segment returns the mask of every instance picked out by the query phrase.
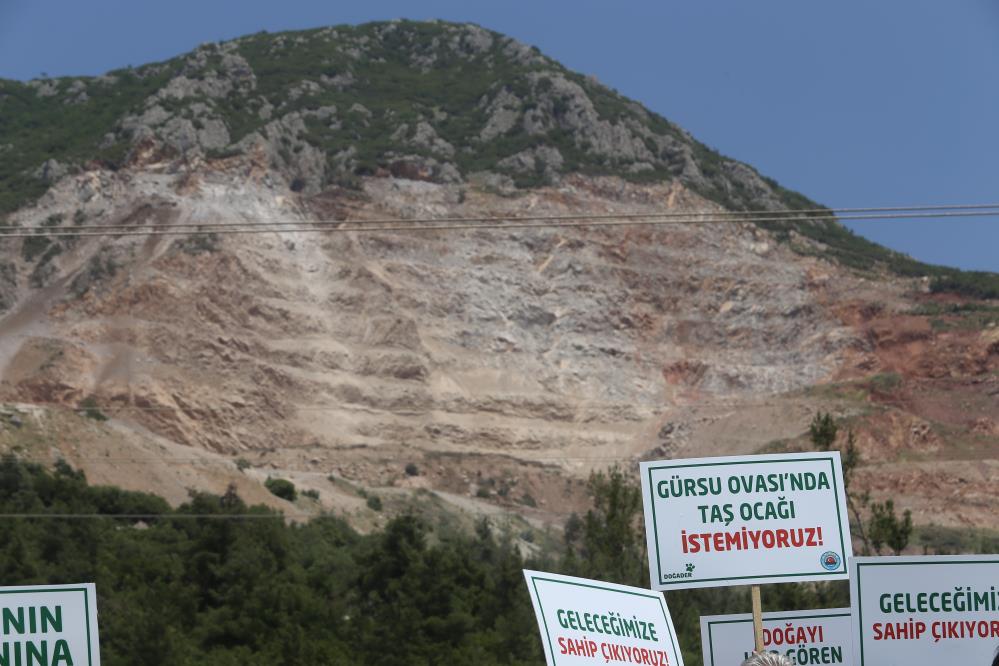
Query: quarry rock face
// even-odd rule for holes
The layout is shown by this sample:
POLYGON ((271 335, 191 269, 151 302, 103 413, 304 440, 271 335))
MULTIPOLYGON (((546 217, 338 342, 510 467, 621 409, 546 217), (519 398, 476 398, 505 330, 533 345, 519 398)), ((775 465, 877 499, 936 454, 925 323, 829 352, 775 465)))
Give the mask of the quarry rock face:
MULTIPOLYGON (((417 487, 524 511, 564 514, 585 502, 583 482, 591 471, 644 459, 752 452, 801 435, 816 409, 840 409, 847 416, 870 408, 837 398, 818 400, 812 388, 878 369, 905 345, 926 345, 933 332, 922 322, 892 327, 882 308, 904 306, 903 287, 859 279, 819 259, 799 255, 747 223, 519 229, 483 221, 471 229, 384 231, 271 231, 251 234, 98 236, 56 239, 60 252, 27 260, 15 242, 6 241, 15 295, 1 322, 0 359, 3 401, 47 406, 56 411, 97 404, 133 451, 113 471, 97 457, 78 450, 76 463, 99 478, 174 494, 181 460, 192 460, 194 486, 213 487, 229 476, 280 475, 320 492, 328 507, 348 511, 330 477, 365 487, 413 490, 406 465, 423 469, 417 487), (859 323, 846 319, 867 301, 879 303, 880 316, 859 323), (232 466, 241 458, 251 467, 241 472, 232 466)), ((362 190, 331 190, 309 198, 251 176, 253 161, 238 157, 182 173, 144 169, 122 173, 90 172, 62 179, 37 205, 13 216, 21 224, 84 212, 108 224, 149 225, 160 233, 180 224, 288 221, 301 230, 320 220, 553 216, 663 210, 709 215, 720 209, 678 184, 641 186, 606 178, 566 177, 559 186, 502 196, 471 186, 386 178, 365 179, 362 190)), ((940 455, 948 446, 927 422, 898 415, 877 418, 859 441, 870 463, 893 464, 901 452, 940 455)), ((997 363, 986 333, 965 371, 981 375, 997 363)), ((995 438, 980 415, 974 425, 984 438, 995 438)), ((923 358, 915 366, 934 376, 933 364, 923 358)))

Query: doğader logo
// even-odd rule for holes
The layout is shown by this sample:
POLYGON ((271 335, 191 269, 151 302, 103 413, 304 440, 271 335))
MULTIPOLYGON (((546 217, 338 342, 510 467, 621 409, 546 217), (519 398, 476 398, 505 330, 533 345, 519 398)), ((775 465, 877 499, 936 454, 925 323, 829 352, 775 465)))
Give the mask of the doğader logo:
POLYGON ((665 582, 671 579, 675 579, 692 578, 695 567, 694 563, 685 563, 685 571, 679 572, 673 572, 662 575, 662 582, 665 582))
POLYGON ((838 569, 842 561, 841 557, 836 552, 828 551, 821 555, 820 562, 824 569, 830 571, 834 571, 838 569))

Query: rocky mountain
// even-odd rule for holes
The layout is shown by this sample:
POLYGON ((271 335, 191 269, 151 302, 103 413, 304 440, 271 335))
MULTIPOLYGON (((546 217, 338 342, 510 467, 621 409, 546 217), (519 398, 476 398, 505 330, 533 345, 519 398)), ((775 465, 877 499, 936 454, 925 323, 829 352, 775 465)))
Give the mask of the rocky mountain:
POLYGON ((462 182, 481 174, 499 184, 534 185, 553 182, 566 173, 615 174, 640 182, 675 179, 707 197, 731 207, 777 208, 790 204, 814 205, 762 178, 749 166, 720 157, 675 125, 590 78, 575 74, 528 45, 473 25, 396 21, 274 35, 263 33, 223 43, 205 45, 190 54, 161 63, 115 71, 97 78, 70 78, 0 83, 0 140, 4 148, 4 205, 9 209, 53 179, 92 159, 116 166, 138 146, 148 146, 146 160, 198 158, 257 153, 299 193, 314 194, 333 183, 352 183, 356 177, 388 171, 395 175, 447 183, 462 182))
POLYGON ((584 481, 591 471, 655 456, 695 456, 807 447, 804 433, 817 410, 830 411, 856 434, 865 462, 856 481, 876 498, 893 497, 922 524, 987 526, 997 507, 989 490, 999 478, 999 308, 988 300, 997 278, 922 265, 853 236, 827 217, 782 225, 731 224, 588 228, 317 231, 316 221, 670 212, 704 216, 724 210, 819 208, 742 164, 718 155, 666 120, 529 47, 476 26, 398 21, 246 38, 207 46, 166 62, 112 72, 102 77, 0 82, 0 205, 7 213, 0 249, 0 449, 43 461, 65 460, 97 481, 157 492, 179 503, 191 488, 220 491, 233 482, 242 496, 304 514, 334 510, 361 527, 413 506, 450 515, 506 515, 540 529, 586 503, 584 481), (284 231, 261 226, 253 233, 192 233, 189 225, 295 223, 284 231), (288 478, 308 493, 292 506, 263 489, 268 477, 288 478))

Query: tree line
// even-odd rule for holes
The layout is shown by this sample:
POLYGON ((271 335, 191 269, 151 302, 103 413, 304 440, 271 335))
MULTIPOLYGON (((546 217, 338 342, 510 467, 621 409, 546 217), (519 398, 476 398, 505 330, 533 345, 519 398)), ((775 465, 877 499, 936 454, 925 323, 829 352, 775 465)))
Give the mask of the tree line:
MULTIPOLYGON (((473 534, 429 526, 415 516, 400 516, 376 533, 361 535, 339 518, 322 517, 305 524, 289 524, 267 507, 248 507, 233 491, 222 495, 196 494, 175 510, 157 496, 88 484, 83 474, 60 462, 52 471, 8 457, 0 463, 0 514, 102 514, 103 518, 0 518, 0 584, 11 585, 93 582, 97 583, 102 661, 111 666, 294 664, 544 664, 535 619, 521 571, 524 567, 647 587, 648 577, 639 487, 618 468, 591 477, 592 508, 568 522, 564 549, 526 558, 508 536, 481 521, 473 534), (134 514, 155 516, 140 520, 134 514)), ((743 587, 669 592, 668 601, 688 665, 700 665, 699 615, 749 611, 748 593, 743 587)), ((769 586, 764 596, 766 606, 777 609, 839 606, 849 603, 845 582, 769 586)))
MULTIPOLYGON (((521 572, 524 567, 648 587, 648 566, 639 486, 618 467, 590 477, 591 509, 568 520, 562 549, 526 558, 508 535, 481 521, 473 534, 443 527, 433 528, 415 516, 396 517, 380 531, 362 536, 339 518, 325 516, 304 524, 288 524, 279 513, 261 506, 249 507, 231 490, 222 495, 197 493, 175 510, 157 496, 88 484, 83 474, 60 462, 51 470, 7 456, 0 466, 0 531, 0 585, 16 585, 97 582, 103 660, 109 665, 348 664, 544 664, 531 605, 521 572), (97 514, 101 518, 39 518, 38 514, 97 514)), ((699 616, 706 614, 747 612, 750 604, 746 587, 671 591, 668 601, 687 664, 700 665, 699 616)), ((850 507, 863 552, 904 550, 911 532, 910 516, 896 517, 891 501, 879 505, 851 492, 850 507)), ((764 606, 774 610, 846 606, 850 595, 845 581, 767 586, 764 606)), ((829 414, 818 414, 808 430, 813 447, 829 451, 837 441, 837 426, 829 414)), ((851 433, 841 445, 847 485, 860 461, 851 433)))

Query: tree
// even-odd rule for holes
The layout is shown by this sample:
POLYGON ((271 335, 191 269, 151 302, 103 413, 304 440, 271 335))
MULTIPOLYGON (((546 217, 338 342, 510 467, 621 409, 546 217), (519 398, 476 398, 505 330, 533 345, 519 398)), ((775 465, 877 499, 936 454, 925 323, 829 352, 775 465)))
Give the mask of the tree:
POLYGON ((862 555, 869 555, 871 551, 871 545, 865 532, 864 523, 858 504, 862 507, 866 507, 869 501, 869 494, 865 492, 855 501, 854 494, 849 491, 854 472, 860 465, 862 460, 860 452, 857 448, 854 434, 852 430, 848 432, 847 440, 841 452, 841 460, 848 508, 853 518, 853 526, 863 545, 862 555))
POLYGON ((882 503, 872 503, 871 508, 871 518, 869 524, 870 539, 875 551, 880 555, 882 551, 882 546, 886 546, 897 556, 905 549, 908 544, 912 529, 911 510, 905 510, 901 520, 896 516, 893 500, 889 499, 882 503))
POLYGON ((829 451, 837 436, 838 427, 830 414, 826 413, 818 412, 812 421, 809 427, 809 434, 812 442, 819 451, 829 451))
POLYGON ((844 485, 848 490, 854 472, 860 465, 862 461, 861 455, 859 451, 856 447, 856 442, 854 434, 851 429, 848 433, 847 440, 841 452, 841 462, 843 470, 844 480, 844 485))
MULTIPOLYGON (((848 509, 853 519, 853 526, 863 545, 863 553, 868 555, 871 551, 870 543, 865 533, 864 522, 860 511, 861 507, 866 507, 869 501, 869 495, 865 493, 856 498, 850 491, 850 484, 854 471, 861 465, 861 456, 856 446, 854 434, 851 429, 848 433, 847 440, 841 451, 841 458, 848 509)), ((815 448, 821 451, 829 451, 835 442, 838 434, 838 427, 830 413, 818 411, 809 426, 809 437, 815 448)))
POLYGON ((579 575, 625 584, 644 586, 648 580, 644 530, 641 523, 642 509, 641 491, 638 485, 630 482, 620 468, 616 466, 605 472, 592 474, 588 483, 593 505, 584 518, 575 520, 568 526, 567 543, 570 553, 567 560, 579 575))

